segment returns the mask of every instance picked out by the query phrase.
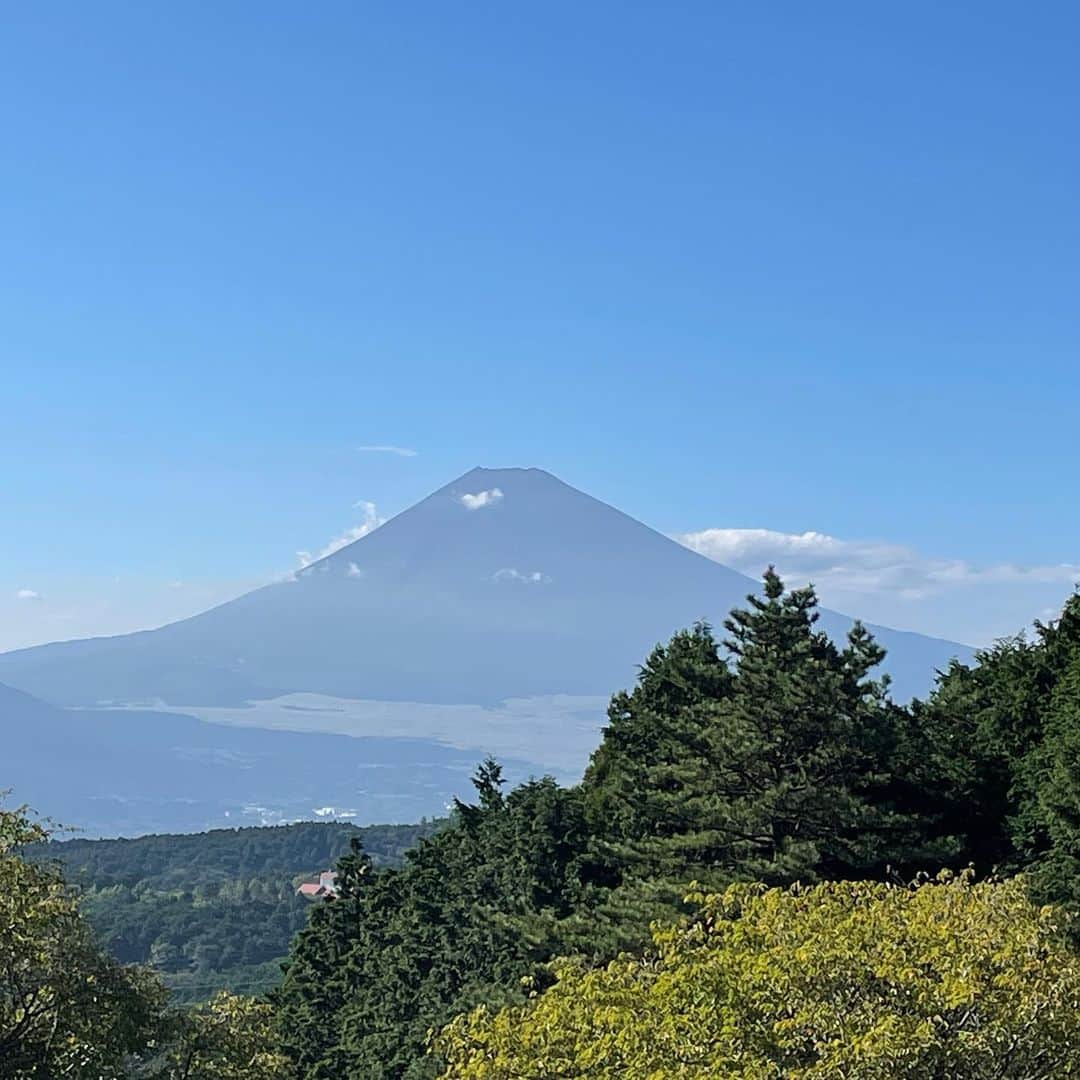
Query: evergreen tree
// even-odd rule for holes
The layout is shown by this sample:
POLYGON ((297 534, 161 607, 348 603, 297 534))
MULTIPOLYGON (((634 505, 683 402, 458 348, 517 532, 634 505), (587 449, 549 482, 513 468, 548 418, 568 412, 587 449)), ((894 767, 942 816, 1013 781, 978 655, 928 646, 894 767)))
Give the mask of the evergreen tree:
POLYGON ((929 701, 914 701, 908 708, 895 709, 891 729, 892 741, 885 755, 891 766, 889 776, 879 793, 899 812, 897 819, 907 829, 901 829, 886 852, 891 869, 906 881, 919 872, 933 872, 945 866, 957 870, 970 867, 983 877, 1005 869, 1013 863, 1013 845, 1008 826, 1013 772, 979 700, 984 697, 987 671, 981 664, 972 669, 955 661, 941 676, 929 701))
POLYGON ((1036 896, 1067 906, 1073 913, 1080 913, 1080 650, 1077 650, 1053 693, 1044 744, 1027 767, 1029 773, 1037 772, 1038 815, 1045 833, 1045 850, 1037 856, 1030 876, 1036 896))
POLYGON ((750 595, 747 609, 736 610, 725 623, 734 671, 723 661, 707 626, 675 637, 671 647, 654 651, 634 692, 614 698, 610 723, 584 782, 596 832, 612 841, 628 872, 643 878, 726 880, 746 878, 783 882, 852 870, 876 857, 869 838, 887 829, 887 815, 875 806, 871 793, 880 782, 880 757, 890 720, 885 683, 870 676, 885 654, 860 624, 854 625, 842 650, 815 626, 817 599, 811 587, 788 592, 770 567, 761 597, 750 595))
POLYGON ((939 783, 932 797, 962 841, 961 850, 980 873, 1024 871, 1037 899, 1061 903, 1080 913, 1080 594, 1067 601, 1059 620, 1048 624, 1036 623, 1034 636, 1007 639, 978 654, 974 666, 953 664, 922 711, 930 716, 940 744, 951 737, 947 755, 953 758, 952 770, 938 769, 939 783))
POLYGON ((1037 724, 1025 725, 1024 735, 1032 740, 1026 748, 1018 746, 1010 755, 1015 780, 1011 791, 1015 809, 1011 822, 1019 866, 1029 864, 1032 886, 1037 898, 1063 904, 1075 913, 1080 913, 1080 595, 1074 595, 1067 603, 1060 619, 1052 625, 1037 624, 1037 644, 1028 651, 1028 696, 1036 700, 1037 724))
POLYGON ((543 965, 564 949, 556 928, 575 909, 583 889, 584 818, 577 791, 561 789, 550 779, 532 781, 504 795, 499 767, 488 760, 476 775, 477 803, 457 805, 451 824, 410 853, 403 868, 374 872, 359 848, 339 863, 339 893, 313 910, 309 926, 297 936, 282 987, 276 997, 283 1042, 305 1080, 344 1076, 423 1078, 435 1075, 439 1064, 424 1052, 429 1031, 479 1001, 500 1004, 522 998, 524 977, 545 980, 543 965))
POLYGON ((593 755, 584 780, 591 820, 597 831, 615 840, 634 840, 664 827, 664 794, 676 796, 686 788, 686 778, 681 774, 695 755, 702 760, 707 751, 705 716, 710 707, 730 694, 733 679, 709 625, 701 622, 688 630, 677 632, 667 645, 657 645, 642 666, 634 689, 615 693, 608 707, 608 722, 600 745, 593 755))

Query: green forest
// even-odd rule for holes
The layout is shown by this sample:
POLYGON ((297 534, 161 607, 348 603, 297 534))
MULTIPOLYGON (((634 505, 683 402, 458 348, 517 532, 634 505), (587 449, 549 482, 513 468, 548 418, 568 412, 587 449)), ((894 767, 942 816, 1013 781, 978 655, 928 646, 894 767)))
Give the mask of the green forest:
POLYGON ((30 854, 56 862, 69 882, 79 890, 82 911, 108 953, 122 963, 148 965, 157 970, 177 1001, 203 1001, 221 989, 261 995, 276 986, 292 937, 305 923, 310 902, 297 895, 297 885, 334 866, 356 838, 377 866, 397 866, 418 840, 434 831, 434 823, 357 827, 346 824, 308 822, 289 825, 216 830, 194 835, 155 835, 119 840, 69 840, 41 846, 30 854))
MULTIPOLYGON (((5 811, 0 839, 0 949, 16 958, 0 976, 0 1057, 12 1077, 401 1078, 689 1077, 1050 1078, 1080 1073, 1080 762, 1080 596, 1069 597, 1060 618, 943 671, 927 700, 898 705, 878 672, 884 652, 859 623, 840 644, 819 630, 813 589, 788 590, 770 569, 762 593, 731 614, 720 633, 703 624, 681 631, 646 657, 635 685, 612 696, 606 729, 581 783, 567 788, 542 777, 508 790, 495 760, 478 766, 473 800, 458 803, 447 823, 415 832, 319 833, 319 843, 342 843, 337 897, 308 906, 277 985, 253 995, 220 994, 197 1008, 176 1008, 147 967, 232 963, 256 967, 269 944, 250 922, 228 923, 233 891, 277 911, 282 876, 306 871, 291 855, 258 855, 259 838, 233 833, 190 839, 199 881, 176 868, 174 838, 131 842, 130 848, 66 845, 62 861, 24 858, 42 828, 23 811, 5 811), (193 948, 166 929, 169 896, 221 923, 193 948), (154 939, 138 932, 143 885, 154 939)), ((303 827, 295 833, 297 858, 311 841, 303 827)))

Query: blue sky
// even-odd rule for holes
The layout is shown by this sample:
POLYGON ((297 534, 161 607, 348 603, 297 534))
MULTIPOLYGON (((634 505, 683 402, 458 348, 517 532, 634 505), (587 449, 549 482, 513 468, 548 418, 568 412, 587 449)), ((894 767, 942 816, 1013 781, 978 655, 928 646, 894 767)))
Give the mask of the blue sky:
POLYGON ((161 622, 280 572, 363 520, 362 499, 391 514, 473 465, 537 464, 671 534, 734 529, 697 546, 750 566, 776 549, 789 554, 791 572, 840 577, 825 598, 861 614, 974 642, 1011 630, 1061 601, 1080 555, 1080 500, 1076 500, 1080 254, 1077 7, 1066 4, 694 4, 144 4, 8 5, 0 54, 4 166, 0 174, 0 359, 4 405, 0 430, 0 647, 161 622), (379 444, 411 448, 416 456, 358 451, 379 444), (915 574, 867 574, 884 561, 915 574))

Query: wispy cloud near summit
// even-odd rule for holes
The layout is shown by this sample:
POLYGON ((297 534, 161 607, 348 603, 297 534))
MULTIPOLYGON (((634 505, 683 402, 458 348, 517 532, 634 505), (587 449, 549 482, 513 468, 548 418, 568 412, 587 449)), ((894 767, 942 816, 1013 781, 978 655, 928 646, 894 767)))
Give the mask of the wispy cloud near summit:
POLYGON ((314 555, 309 551, 300 551, 296 553, 300 563, 300 569, 304 569, 314 563, 330 555, 367 535, 382 524, 385 519, 379 515, 375 503, 367 501, 363 501, 353 504, 364 513, 362 523, 349 529, 342 534, 332 539, 314 555))

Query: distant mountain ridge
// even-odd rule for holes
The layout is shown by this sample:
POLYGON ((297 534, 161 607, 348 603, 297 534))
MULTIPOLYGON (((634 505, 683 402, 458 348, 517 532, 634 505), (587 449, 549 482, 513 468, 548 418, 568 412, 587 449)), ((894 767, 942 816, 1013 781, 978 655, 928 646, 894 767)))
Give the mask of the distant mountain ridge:
MULTIPOLYGON (((0 655, 0 680, 60 705, 163 702, 171 706, 234 706, 291 693, 323 694, 337 698, 477 705, 557 694, 606 695, 632 681, 637 665, 652 645, 699 618, 719 623, 758 583, 706 558, 539 469, 476 469, 460 477, 364 537, 299 572, 294 579, 269 585, 190 619, 141 633, 40 646, 0 655)), ((900 699, 928 690, 935 670, 972 651, 957 644, 874 626, 874 632, 889 651, 888 667, 900 699)), ((843 634, 851 619, 824 611, 821 624, 832 634, 843 634)))

